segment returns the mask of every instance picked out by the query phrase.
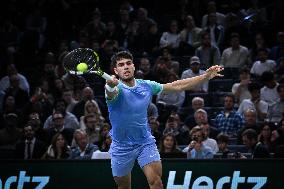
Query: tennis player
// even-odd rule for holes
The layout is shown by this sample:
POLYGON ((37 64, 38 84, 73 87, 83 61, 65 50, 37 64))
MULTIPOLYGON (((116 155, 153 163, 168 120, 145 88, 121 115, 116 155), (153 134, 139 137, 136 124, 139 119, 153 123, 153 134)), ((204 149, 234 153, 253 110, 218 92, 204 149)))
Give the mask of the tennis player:
POLYGON ((191 78, 175 81, 171 83, 161 84, 153 81, 137 79, 134 78, 135 67, 133 63, 133 57, 131 53, 124 51, 122 51, 115 54, 112 58, 112 64, 115 73, 119 79, 115 78, 114 76, 112 80, 108 80, 105 89, 110 121, 112 126, 110 133, 112 139, 112 143, 110 149, 112 174, 119 189, 131 189, 131 171, 134 165, 136 158, 139 165, 142 169, 147 179, 149 185, 151 189, 162 189, 163 186, 161 178, 162 174, 162 166, 159 153, 154 138, 151 133, 147 118, 147 108, 152 99, 152 95, 156 95, 162 91, 167 91, 165 92, 187 90, 200 83, 216 76, 222 76, 218 73, 224 69, 218 65, 208 68, 205 74, 191 78))

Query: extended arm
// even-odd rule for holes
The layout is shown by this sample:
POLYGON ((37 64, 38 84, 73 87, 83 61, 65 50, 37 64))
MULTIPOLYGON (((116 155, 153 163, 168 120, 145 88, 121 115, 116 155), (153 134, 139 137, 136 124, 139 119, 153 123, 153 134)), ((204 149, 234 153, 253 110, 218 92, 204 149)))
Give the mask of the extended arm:
POLYGON ((223 67, 219 66, 218 64, 207 69, 205 74, 198 76, 175 81, 170 83, 163 84, 163 90, 166 91, 178 91, 189 90, 196 85, 201 83, 205 81, 213 78, 217 76, 223 76, 218 73, 223 70, 223 67))

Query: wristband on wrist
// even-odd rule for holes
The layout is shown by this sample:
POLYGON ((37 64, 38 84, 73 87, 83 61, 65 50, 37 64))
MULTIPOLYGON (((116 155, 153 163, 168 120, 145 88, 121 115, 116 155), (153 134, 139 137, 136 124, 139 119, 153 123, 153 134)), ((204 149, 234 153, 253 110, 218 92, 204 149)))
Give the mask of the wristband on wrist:
POLYGON ((105 87, 105 89, 109 92, 113 92, 117 89, 116 85, 115 87, 110 87, 110 86, 106 84, 105 87))

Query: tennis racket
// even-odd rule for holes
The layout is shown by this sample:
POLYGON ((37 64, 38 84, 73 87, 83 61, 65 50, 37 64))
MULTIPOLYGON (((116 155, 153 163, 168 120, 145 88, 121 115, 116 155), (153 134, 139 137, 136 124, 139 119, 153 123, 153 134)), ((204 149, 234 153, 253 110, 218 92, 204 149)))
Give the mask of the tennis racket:
POLYGON ((63 64, 64 68, 68 73, 76 75, 80 75, 90 73, 94 73, 100 76, 106 80, 112 80, 112 77, 108 74, 101 70, 99 66, 99 57, 97 53, 93 50, 88 48, 78 48, 73 50, 66 55, 63 60, 63 64))

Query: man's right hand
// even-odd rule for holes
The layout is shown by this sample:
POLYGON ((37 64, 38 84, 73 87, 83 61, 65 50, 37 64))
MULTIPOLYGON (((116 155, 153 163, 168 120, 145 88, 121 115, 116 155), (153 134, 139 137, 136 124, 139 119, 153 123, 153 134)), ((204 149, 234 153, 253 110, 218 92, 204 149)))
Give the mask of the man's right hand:
POLYGON ((113 74, 112 76, 112 80, 108 80, 106 81, 107 85, 108 85, 112 88, 113 88, 118 85, 119 81, 113 74))

